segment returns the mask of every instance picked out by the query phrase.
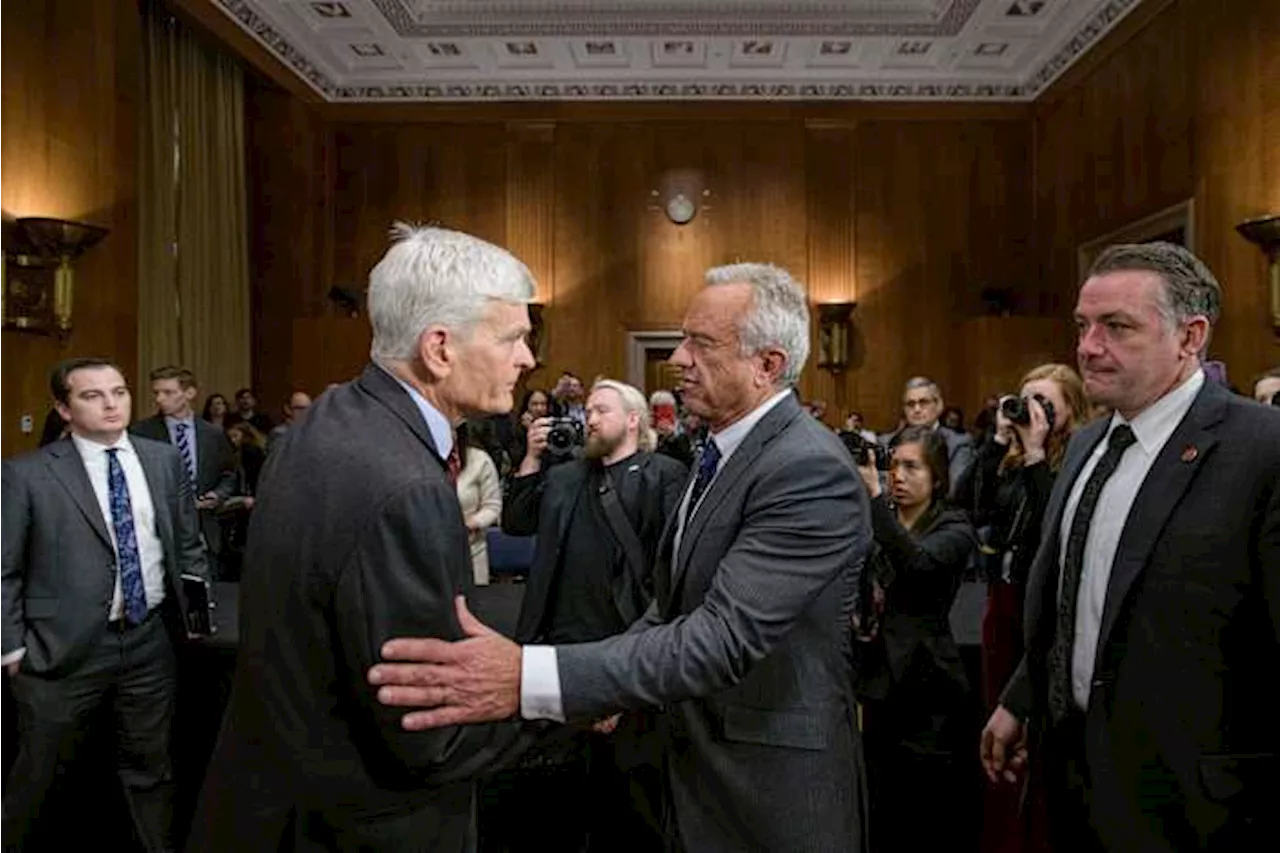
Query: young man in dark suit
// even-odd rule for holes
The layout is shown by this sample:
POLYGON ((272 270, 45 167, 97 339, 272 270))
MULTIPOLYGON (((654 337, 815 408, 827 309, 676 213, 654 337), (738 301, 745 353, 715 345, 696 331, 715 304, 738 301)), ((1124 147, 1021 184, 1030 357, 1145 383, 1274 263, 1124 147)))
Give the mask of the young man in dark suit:
POLYGON ((185 367, 163 366, 150 373, 151 388, 158 414, 134 424, 130 432, 157 441, 172 443, 178 449, 193 488, 207 549, 216 558, 221 552, 222 540, 220 523, 216 515, 216 509, 234 493, 236 485, 234 451, 224 431, 208 423, 194 413, 193 404, 197 397, 198 387, 194 374, 185 367))
POLYGON ((61 363, 52 373, 51 388, 58 411, 70 427, 71 437, 3 463, 3 662, 17 701, 21 732, 18 752, 3 802, 5 843, 21 848, 37 821, 59 819, 43 810, 50 787, 75 754, 77 740, 105 703, 110 703, 118 739, 119 771, 139 838, 148 851, 171 850, 172 780, 170 732, 176 693, 175 645, 188 635, 182 576, 208 578, 189 481, 176 448, 126 433, 132 398, 119 368, 106 360, 81 358, 61 363))
POLYGON ((1033 735, 1034 770, 1043 774, 1055 843, 1062 851, 1232 851, 1269 849, 1279 835, 1280 728, 1276 724, 1274 689, 1280 657, 1280 411, 1234 395, 1205 377, 1198 356, 1220 309, 1221 291, 1211 272, 1189 251, 1167 243, 1113 246, 1099 257, 1078 294, 1078 359, 1089 397, 1114 413, 1075 433, 1046 511, 1042 543, 1030 573, 1025 606, 1026 655, 982 735, 982 753, 989 777, 1015 780, 1026 760, 1026 735, 1033 735))

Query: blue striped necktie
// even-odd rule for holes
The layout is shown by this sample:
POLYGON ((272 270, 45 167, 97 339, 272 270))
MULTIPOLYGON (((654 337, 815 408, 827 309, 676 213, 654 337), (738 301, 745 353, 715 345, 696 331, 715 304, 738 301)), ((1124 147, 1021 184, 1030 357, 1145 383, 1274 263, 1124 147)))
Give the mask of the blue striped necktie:
POLYGON ((130 624, 140 624, 146 617, 148 612, 139 547, 137 541, 129 491, 123 470, 117 455, 119 448, 111 448, 106 451, 109 457, 108 474, 109 500, 112 524, 115 534, 121 590, 124 607, 124 615, 130 624))
POLYGON ((196 488, 196 475, 194 455, 192 449, 188 423, 183 422, 176 424, 176 433, 177 445, 194 494, 196 488))

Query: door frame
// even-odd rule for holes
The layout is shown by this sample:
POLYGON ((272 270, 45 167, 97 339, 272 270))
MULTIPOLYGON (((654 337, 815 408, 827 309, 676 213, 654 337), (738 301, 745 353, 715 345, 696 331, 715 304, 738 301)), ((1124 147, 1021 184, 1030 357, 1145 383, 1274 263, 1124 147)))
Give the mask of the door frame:
POLYGON ((627 382, 644 392, 645 370, 649 350, 674 350, 685 338, 680 330, 663 330, 661 331, 633 331, 627 333, 627 382))

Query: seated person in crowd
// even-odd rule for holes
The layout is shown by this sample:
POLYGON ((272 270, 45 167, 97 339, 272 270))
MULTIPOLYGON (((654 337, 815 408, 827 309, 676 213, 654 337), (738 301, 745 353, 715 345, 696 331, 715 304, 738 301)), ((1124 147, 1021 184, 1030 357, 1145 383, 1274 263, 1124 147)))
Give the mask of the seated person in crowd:
POLYGON ((202 410, 202 420, 220 429, 225 429, 226 419, 229 413, 229 406, 224 395, 215 392, 207 397, 202 410))
POLYGON ((972 761, 971 733, 965 730, 968 683, 948 617, 967 564, 977 548, 976 535, 964 512, 948 507, 948 468, 943 433, 924 424, 905 428, 892 442, 888 494, 883 490, 873 456, 866 452, 857 464, 869 496, 875 547, 867 568, 862 607, 855 627, 859 634, 859 691, 864 713, 863 731, 871 805, 872 850, 910 852, 965 848, 967 827, 976 828, 977 766, 972 761))

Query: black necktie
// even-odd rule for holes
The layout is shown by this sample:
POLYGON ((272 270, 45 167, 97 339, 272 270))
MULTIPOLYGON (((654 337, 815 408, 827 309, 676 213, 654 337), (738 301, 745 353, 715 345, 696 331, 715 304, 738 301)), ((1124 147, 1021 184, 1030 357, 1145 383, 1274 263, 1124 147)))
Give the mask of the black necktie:
POLYGON ((1090 476, 1082 492, 1071 525, 1062 566, 1061 593, 1058 605, 1055 635, 1050 657, 1049 703, 1053 720, 1066 718, 1073 706, 1072 675, 1073 651, 1079 589, 1082 577, 1086 546, 1092 519, 1101 493, 1107 481, 1114 473, 1126 449, 1135 442, 1136 436, 1128 425, 1121 424, 1113 429, 1109 436, 1107 449, 1090 476))

